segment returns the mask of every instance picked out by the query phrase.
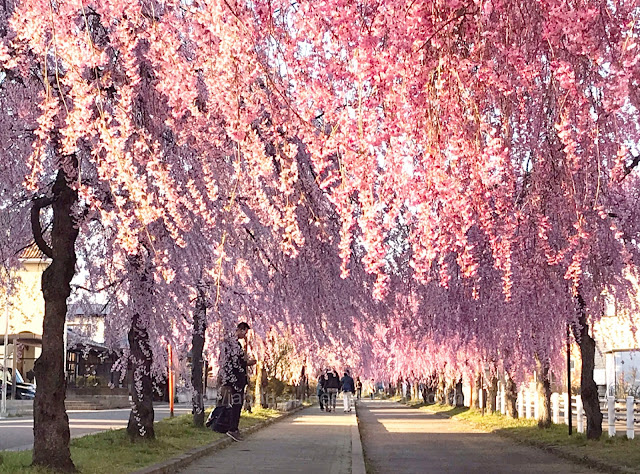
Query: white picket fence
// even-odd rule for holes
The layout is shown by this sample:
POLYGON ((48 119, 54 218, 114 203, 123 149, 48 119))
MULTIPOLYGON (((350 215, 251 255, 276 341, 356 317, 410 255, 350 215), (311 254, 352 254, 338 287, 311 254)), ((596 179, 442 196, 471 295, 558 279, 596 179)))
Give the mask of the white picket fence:
MULTIPOLYGON (((629 439, 633 439, 635 435, 635 426, 638 421, 635 417, 636 409, 636 402, 634 397, 628 397, 624 400, 618 400, 609 395, 604 402, 603 416, 610 436, 614 436, 616 432, 616 421, 626 421, 626 434, 629 439)), ((535 390, 522 388, 518 393, 517 404, 518 418, 537 418, 539 411, 539 400, 535 390)), ((562 412, 564 424, 568 424, 569 420, 569 394, 565 393, 552 393, 551 398, 552 421, 556 424, 560 423, 560 416, 562 412)), ((572 396, 571 404, 572 414, 576 417, 576 431, 583 434, 586 430, 586 421, 581 396, 572 396)), ((499 383, 497 398, 497 410, 504 415, 506 411, 506 395, 503 384, 499 383)), ((486 402, 481 396, 479 400, 481 409, 486 402)))

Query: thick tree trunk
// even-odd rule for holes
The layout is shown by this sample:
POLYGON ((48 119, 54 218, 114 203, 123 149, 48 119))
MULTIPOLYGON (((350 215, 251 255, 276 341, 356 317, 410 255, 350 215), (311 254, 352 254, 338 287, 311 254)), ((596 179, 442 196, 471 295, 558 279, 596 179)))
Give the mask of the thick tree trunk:
POLYGON ((459 407, 464 407, 464 403, 463 386, 462 379, 459 379, 455 386, 455 390, 454 395, 455 397, 454 406, 459 407))
POLYGON ((471 404, 473 408, 479 409, 480 407, 480 390, 482 390, 481 383, 481 376, 482 375, 478 374, 472 388, 472 393, 473 395, 471 404))
POLYGON ((455 406, 455 381, 451 380, 450 380, 446 383, 445 396, 445 403, 448 405, 455 406))
POLYGON ((517 405, 517 388, 516 384, 511 377, 507 374, 505 378, 505 391, 506 413, 507 417, 515 419, 518 418, 517 405))
POLYGON ((446 402, 446 382, 444 374, 439 374, 438 379, 438 383, 436 391, 436 402, 440 404, 445 404, 446 402))
POLYGON ((136 313, 133 318, 131 327, 128 334, 128 338, 130 350, 130 365, 132 372, 133 387, 132 392, 132 407, 127 428, 127 432, 132 441, 139 439, 155 439, 154 425, 154 414, 152 398, 153 392, 151 373, 152 358, 153 358, 147 329, 141 320, 141 316, 136 313))
POLYGON ((268 379, 267 372, 262 361, 258 361, 256 365, 256 380, 254 392, 254 395, 256 403, 259 403, 262 408, 268 408, 268 379))
POLYGON ((495 413, 497 409, 498 378, 494 375, 493 375, 490 380, 489 386, 487 390, 487 403, 486 405, 489 413, 495 413))
POLYGON ((548 363, 543 363, 536 354, 535 360, 536 364, 537 380, 536 384, 539 408, 538 419, 538 426, 541 428, 549 428, 551 425, 551 392, 549 376, 549 368, 548 363))
POLYGON ((69 445, 70 441, 69 421, 65 408, 66 383, 64 362, 66 358, 64 343, 64 328, 67 310, 67 299, 71 293, 70 282, 75 272, 76 255, 74 247, 78 231, 72 212, 72 207, 77 201, 77 193, 68 186, 65 173, 60 169, 53 187, 53 198, 34 202, 32 213, 32 226, 37 244, 44 253, 51 257, 52 261, 42 275, 42 292, 45 304, 42 338, 42 353, 35 363, 34 370, 37 382, 36 394, 34 402, 34 427, 33 464, 67 472, 76 471, 71 458, 69 445), (51 248, 44 242, 39 221, 39 209, 50 204, 53 209, 53 224, 51 236, 51 248))
POLYGON ((200 427, 204 426, 204 409, 203 386, 203 351, 205 339, 206 323, 206 309, 205 288, 200 284, 198 287, 198 294, 193 319, 192 354, 192 374, 191 379, 193 390, 192 404, 193 406, 193 422, 194 426, 200 427))
POLYGON ((602 434, 602 424, 603 416, 600 408, 597 387, 593 378, 593 374, 595 365, 595 341, 589 334, 589 326, 587 318, 584 300, 580 294, 576 298, 577 302, 578 322, 579 327, 575 326, 573 328, 574 336, 580 346, 582 364, 581 375, 581 396, 583 405, 587 420, 587 439, 599 439, 602 434))

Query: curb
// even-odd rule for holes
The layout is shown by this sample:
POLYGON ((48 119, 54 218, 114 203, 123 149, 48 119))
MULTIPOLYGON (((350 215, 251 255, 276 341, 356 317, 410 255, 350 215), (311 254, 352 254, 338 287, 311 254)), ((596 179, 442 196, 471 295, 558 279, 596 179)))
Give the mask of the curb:
MULTIPOLYGON (((494 431, 489 431, 481 428, 473 423, 455 420, 449 415, 436 412, 430 412, 427 408, 425 411, 440 418, 449 419, 473 426, 475 428, 487 433, 493 434, 511 441, 517 444, 533 447, 555 455, 566 460, 588 467, 614 474, 630 474, 637 473, 640 471, 630 468, 606 463, 606 462, 579 455, 566 451, 560 447, 536 442, 531 440, 521 439, 507 433, 498 430, 494 431)), ((411 406, 406 403, 402 403, 406 406, 411 406)))
POLYGON ((351 433, 351 437, 352 467, 351 474, 366 474, 366 470, 362 445, 359 429, 358 409, 357 408, 358 404, 354 402, 354 407, 356 418, 356 422, 354 426, 352 426, 351 433))
MULTIPOLYGON (((196 448, 170 459, 144 468, 133 472, 133 474, 165 474, 174 473, 192 463, 200 458, 213 453, 233 443, 229 436, 215 441, 211 444, 196 448)), ((307 406, 301 406, 284 413, 274 418, 269 419, 256 424, 246 429, 242 430, 242 435, 248 435, 298 412, 309 407, 307 406)))

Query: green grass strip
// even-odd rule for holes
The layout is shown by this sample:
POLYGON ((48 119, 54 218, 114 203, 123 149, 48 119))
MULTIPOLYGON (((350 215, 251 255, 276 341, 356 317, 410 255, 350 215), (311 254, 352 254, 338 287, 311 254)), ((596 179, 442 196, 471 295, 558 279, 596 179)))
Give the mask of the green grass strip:
MULTIPOLYGON (((90 474, 109 473, 128 473, 156 463, 164 461, 195 448, 207 445, 226 436, 205 428, 197 428, 192 425, 193 416, 189 414, 164 419, 155 423, 156 440, 131 443, 124 429, 112 430, 71 439, 71 455, 76 468, 82 473, 90 474)), ((31 467, 32 450, 18 452, 8 451, 0 451, 0 472, 41 473, 50 474, 51 470, 31 467)), ((252 413, 242 413, 240 429, 244 429, 266 420, 280 416, 280 412, 270 409, 254 408, 252 413)))

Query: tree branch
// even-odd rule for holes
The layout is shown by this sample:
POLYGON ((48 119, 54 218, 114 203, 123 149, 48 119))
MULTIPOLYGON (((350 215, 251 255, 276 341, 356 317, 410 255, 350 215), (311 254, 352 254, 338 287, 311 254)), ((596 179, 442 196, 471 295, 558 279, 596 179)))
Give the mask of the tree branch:
POLYGON ((635 156, 634 157, 632 161, 632 162, 624 167, 624 174, 621 180, 619 181, 621 181, 627 177, 640 162, 640 154, 639 154, 635 156))
POLYGON ((45 207, 50 206, 54 200, 52 197, 41 197, 33 200, 31 211, 31 225, 34 238, 36 244, 42 253, 43 253, 48 257, 53 259, 53 252, 51 248, 47 243, 43 237, 42 229, 40 221, 40 210, 45 207))

